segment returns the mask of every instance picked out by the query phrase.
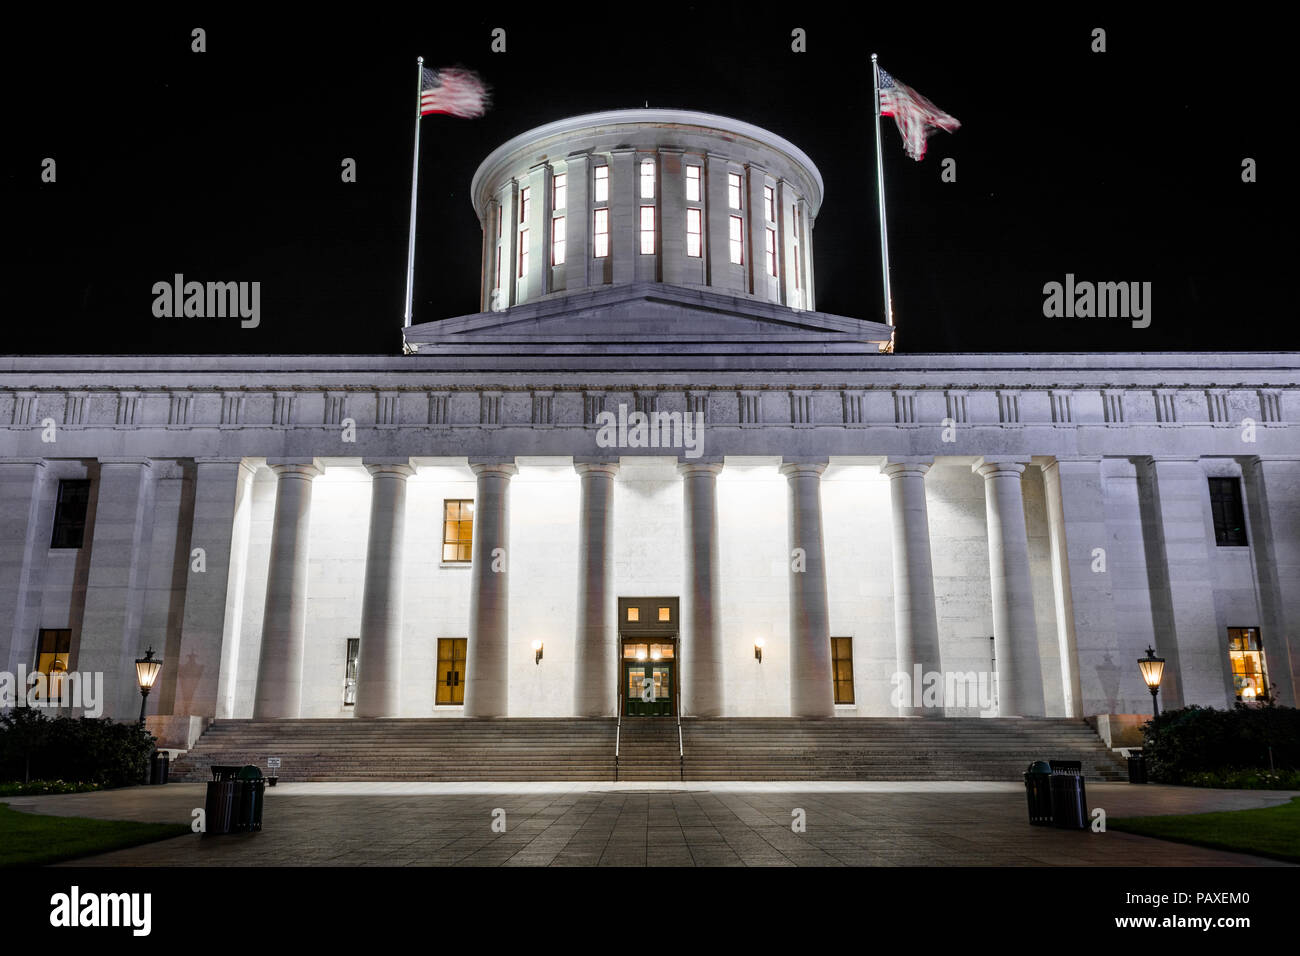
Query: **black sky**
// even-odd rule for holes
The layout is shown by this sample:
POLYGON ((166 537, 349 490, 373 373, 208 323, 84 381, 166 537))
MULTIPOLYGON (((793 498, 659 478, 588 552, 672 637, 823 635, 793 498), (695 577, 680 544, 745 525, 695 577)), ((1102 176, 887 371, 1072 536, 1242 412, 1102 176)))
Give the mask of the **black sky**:
POLYGON ((818 305, 821 311, 879 320, 881 304, 869 55, 963 122, 956 134, 935 133, 924 163, 907 159, 891 120, 883 130, 899 351, 1281 350, 1300 347, 1291 295, 1293 194, 1277 138, 1293 124, 1285 32, 1262 15, 1141 19, 1103 10, 953 17, 939 8, 909 4, 882 20, 867 6, 592 4, 582 23, 568 21, 584 4, 460 18, 440 3, 412 13, 304 8, 291 14, 171 12, 79 19, 53 8, 17 15, 3 41, 9 104, 3 166, 9 238, 6 353, 394 353, 400 341, 411 158, 414 60, 475 68, 494 86, 495 107, 483 120, 424 119, 415 315, 420 322, 477 311, 480 234, 467 192, 475 167, 497 144, 534 126, 579 113, 649 104, 719 113, 767 127, 803 148, 823 172, 827 195, 814 232, 818 305), (262 282, 262 323, 250 331, 229 320, 154 319, 151 286, 177 273, 194 279, 262 282), (1138 330, 1122 319, 1044 319, 1042 286, 1069 272, 1080 279, 1152 282, 1152 326, 1138 330), (957 161, 957 183, 940 182, 940 163, 947 156, 957 161), (1259 183, 1241 182, 1242 158, 1258 160, 1259 183), (57 184, 40 183, 41 160, 57 159, 57 184), (191 29, 206 28, 208 53, 191 53, 191 29), (507 30, 507 53, 490 53, 490 30, 507 30), (1106 28, 1108 52, 1090 52, 1092 28, 1106 28), (340 162, 357 160, 358 183, 341 183, 340 162), (794 27, 807 30, 808 53, 789 50, 794 27))

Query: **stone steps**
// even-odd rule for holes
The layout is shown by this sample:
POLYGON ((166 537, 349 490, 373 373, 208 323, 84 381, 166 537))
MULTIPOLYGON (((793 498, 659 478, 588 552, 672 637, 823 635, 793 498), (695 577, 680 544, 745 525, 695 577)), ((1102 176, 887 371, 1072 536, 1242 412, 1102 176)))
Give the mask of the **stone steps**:
POLYGON ((684 759, 679 757, 675 718, 630 719, 621 724, 619 759, 614 761, 615 719, 434 719, 364 720, 218 720, 171 769, 176 780, 207 780, 211 764, 253 764, 265 769, 267 757, 281 757, 280 779, 289 781, 766 780, 1018 780, 1033 759, 1080 760, 1086 777, 1115 780, 1126 778, 1125 766, 1081 719, 923 719, 869 718, 806 720, 783 718, 683 718, 684 759))

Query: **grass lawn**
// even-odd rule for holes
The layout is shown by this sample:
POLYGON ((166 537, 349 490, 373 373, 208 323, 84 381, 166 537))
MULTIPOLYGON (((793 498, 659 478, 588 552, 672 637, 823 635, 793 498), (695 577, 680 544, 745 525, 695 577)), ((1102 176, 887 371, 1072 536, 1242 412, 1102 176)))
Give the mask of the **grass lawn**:
POLYGON ((1112 818, 1107 821, 1107 827, 1115 830, 1218 849, 1252 854, 1300 863, 1300 796, 1286 804, 1267 808, 1185 815, 1112 818))
POLYGON ((36 815, 17 811, 4 804, 0 804, 0 867, 43 865, 156 841, 190 833, 189 825, 110 821, 85 818, 36 815))

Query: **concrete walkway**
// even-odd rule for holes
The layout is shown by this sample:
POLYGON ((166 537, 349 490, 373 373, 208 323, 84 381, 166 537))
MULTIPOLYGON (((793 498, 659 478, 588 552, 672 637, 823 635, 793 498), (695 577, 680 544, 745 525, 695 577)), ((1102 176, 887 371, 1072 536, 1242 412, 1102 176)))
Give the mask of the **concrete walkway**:
MULTIPOLYGON (((1276 866, 1278 862, 1123 834, 1064 831, 1027 824, 1023 786, 1012 783, 923 782, 765 783, 562 783, 354 783, 286 784, 268 790, 263 832, 207 838, 193 835, 75 861, 76 866, 297 865, 383 866, 438 865, 613 865, 617 866, 770 865, 940 865, 1276 866), (494 811, 504 811, 505 833, 493 830, 494 811), (806 831, 792 831, 795 811, 802 811, 806 831)), ((42 814, 185 823, 204 802, 205 784, 174 784, 89 794, 8 798, 13 808, 42 814)), ((1287 802, 1296 792, 1223 790, 1089 783, 1089 805, 1111 816, 1190 813, 1269 806, 1287 802)))

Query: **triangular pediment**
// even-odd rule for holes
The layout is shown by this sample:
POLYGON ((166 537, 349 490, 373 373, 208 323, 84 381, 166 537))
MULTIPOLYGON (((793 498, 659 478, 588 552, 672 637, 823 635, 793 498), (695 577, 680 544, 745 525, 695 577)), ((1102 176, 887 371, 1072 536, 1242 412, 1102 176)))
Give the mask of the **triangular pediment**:
POLYGON ((646 367, 663 367, 664 359, 684 363, 684 367, 703 362, 712 367, 792 367, 800 365, 799 356, 817 359, 839 356, 833 365, 842 367, 846 358, 876 354, 889 338, 888 325, 812 311, 795 310, 779 304, 721 293, 654 283, 632 283, 552 296, 498 312, 487 312, 419 324, 407 329, 406 340, 422 356, 460 357, 469 366, 475 358, 494 368, 510 357, 566 359, 566 366, 592 364, 581 360, 635 355, 646 367))

